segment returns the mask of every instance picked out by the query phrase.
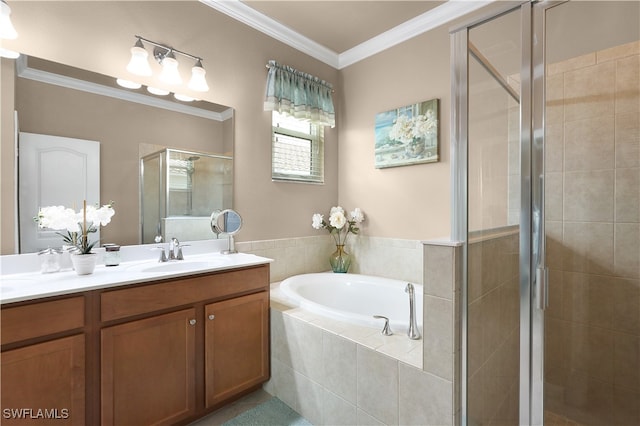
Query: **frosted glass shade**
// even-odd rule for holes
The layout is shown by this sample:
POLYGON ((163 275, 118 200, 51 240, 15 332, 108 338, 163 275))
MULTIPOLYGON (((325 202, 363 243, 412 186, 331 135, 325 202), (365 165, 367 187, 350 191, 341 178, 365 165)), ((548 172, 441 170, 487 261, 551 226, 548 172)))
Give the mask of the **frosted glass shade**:
POLYGON ((6 4, 3 0, 0 4, 0 39, 16 39, 18 35, 12 23, 10 18, 11 10, 7 3, 6 4))
POLYGON ((148 60, 148 52, 142 47, 140 42, 138 42, 135 46, 131 48, 131 59, 129 63, 126 68, 130 72, 136 75, 145 76, 150 76, 152 73, 148 60), (140 47, 137 45, 140 43, 140 47))
POLYGON ((160 96, 165 96, 169 94, 170 93, 168 90, 152 87, 147 87, 147 91, 150 93, 160 96))
POLYGON ((209 88, 205 78, 206 72, 202 66, 197 65, 192 68, 192 75, 188 85, 189 89, 201 92, 205 92, 209 90, 209 88))
POLYGON ((142 85, 139 83, 124 79, 120 78, 116 79, 117 84, 123 87, 131 89, 137 89, 141 88, 142 85))
POLYGON ((168 55, 162 61, 162 71, 160 75, 160 79, 166 83, 174 85, 181 84, 182 80, 178 70, 178 62, 175 58, 168 55))

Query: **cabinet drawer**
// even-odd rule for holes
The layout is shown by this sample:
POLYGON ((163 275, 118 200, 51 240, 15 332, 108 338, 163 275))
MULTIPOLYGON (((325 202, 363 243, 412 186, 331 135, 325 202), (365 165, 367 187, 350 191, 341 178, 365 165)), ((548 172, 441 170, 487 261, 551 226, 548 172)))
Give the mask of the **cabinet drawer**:
POLYGON ((65 299, 36 303, 13 307, 2 308, 0 312, 1 324, 1 343, 5 344, 79 328, 85 326, 85 304, 83 295, 65 299))
POLYGON ((170 308, 228 296, 254 290, 266 289, 269 285, 269 269, 268 265, 240 270, 216 273, 192 278, 188 278, 124 289, 105 292, 101 294, 101 321, 108 321, 152 312, 170 308))

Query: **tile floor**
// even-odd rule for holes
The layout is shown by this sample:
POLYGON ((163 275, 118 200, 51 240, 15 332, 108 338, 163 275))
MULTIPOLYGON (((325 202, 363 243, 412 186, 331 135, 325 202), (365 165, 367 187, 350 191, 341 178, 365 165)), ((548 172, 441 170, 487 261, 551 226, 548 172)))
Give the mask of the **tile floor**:
POLYGON ((256 391, 247 395, 236 401, 225 406, 203 418, 191 423, 190 426, 220 426, 225 422, 274 397, 262 389, 256 391))

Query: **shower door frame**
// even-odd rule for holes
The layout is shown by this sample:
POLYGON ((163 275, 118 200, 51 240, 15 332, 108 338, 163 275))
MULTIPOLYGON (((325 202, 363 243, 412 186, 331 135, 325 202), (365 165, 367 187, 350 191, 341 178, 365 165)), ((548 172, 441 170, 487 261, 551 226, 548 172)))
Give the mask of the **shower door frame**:
POLYGON ((511 2, 493 10, 484 16, 463 24, 451 30, 451 65, 452 85, 451 128, 452 239, 463 242, 461 275, 463 284, 461 290, 461 356, 460 375, 461 425, 467 425, 468 375, 467 362, 468 356, 467 327, 468 315, 467 272, 468 248, 468 112, 469 30, 504 15, 519 10, 521 19, 520 124, 520 161, 521 185, 519 269, 520 295, 520 346, 519 425, 542 425, 544 413, 544 310, 548 303, 548 275, 545 261, 544 196, 545 73, 545 15, 547 10, 569 0, 547 0, 543 1, 531 1, 511 2))

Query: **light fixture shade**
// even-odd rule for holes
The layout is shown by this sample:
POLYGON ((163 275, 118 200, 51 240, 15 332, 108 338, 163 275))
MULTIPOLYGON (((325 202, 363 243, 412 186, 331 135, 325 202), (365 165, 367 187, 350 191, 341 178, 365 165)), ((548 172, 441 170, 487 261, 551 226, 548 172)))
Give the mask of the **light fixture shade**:
POLYGON ((191 90, 202 92, 207 92, 209 89, 205 76, 206 72, 202 65, 201 61, 199 59, 196 64, 192 69, 192 75, 190 80, 188 86, 191 90))
POLYGON ((0 3, 0 39, 16 39, 18 35, 12 23, 10 18, 11 10, 7 3, 3 0, 0 3))
POLYGON ((130 89, 137 89, 141 88, 142 85, 139 83, 124 79, 118 78, 116 80, 117 84, 123 87, 130 89))
POLYGON ((169 94, 170 93, 168 90, 152 87, 147 87, 147 91, 150 93, 160 96, 165 96, 169 94))
POLYGON ((184 95, 176 93, 174 94, 174 98, 180 101, 185 102, 191 102, 195 100, 193 97, 191 97, 184 95))
POLYGON ((165 82, 169 84, 176 85, 182 83, 182 79, 179 73, 178 68, 179 62, 175 59, 175 55, 170 51, 162 60, 162 71, 160 75, 160 79, 165 82))
POLYGON ((129 63, 126 68, 130 72, 137 75, 144 76, 150 76, 152 73, 148 60, 148 52, 144 48, 141 41, 139 39, 131 50, 131 59, 129 63))

